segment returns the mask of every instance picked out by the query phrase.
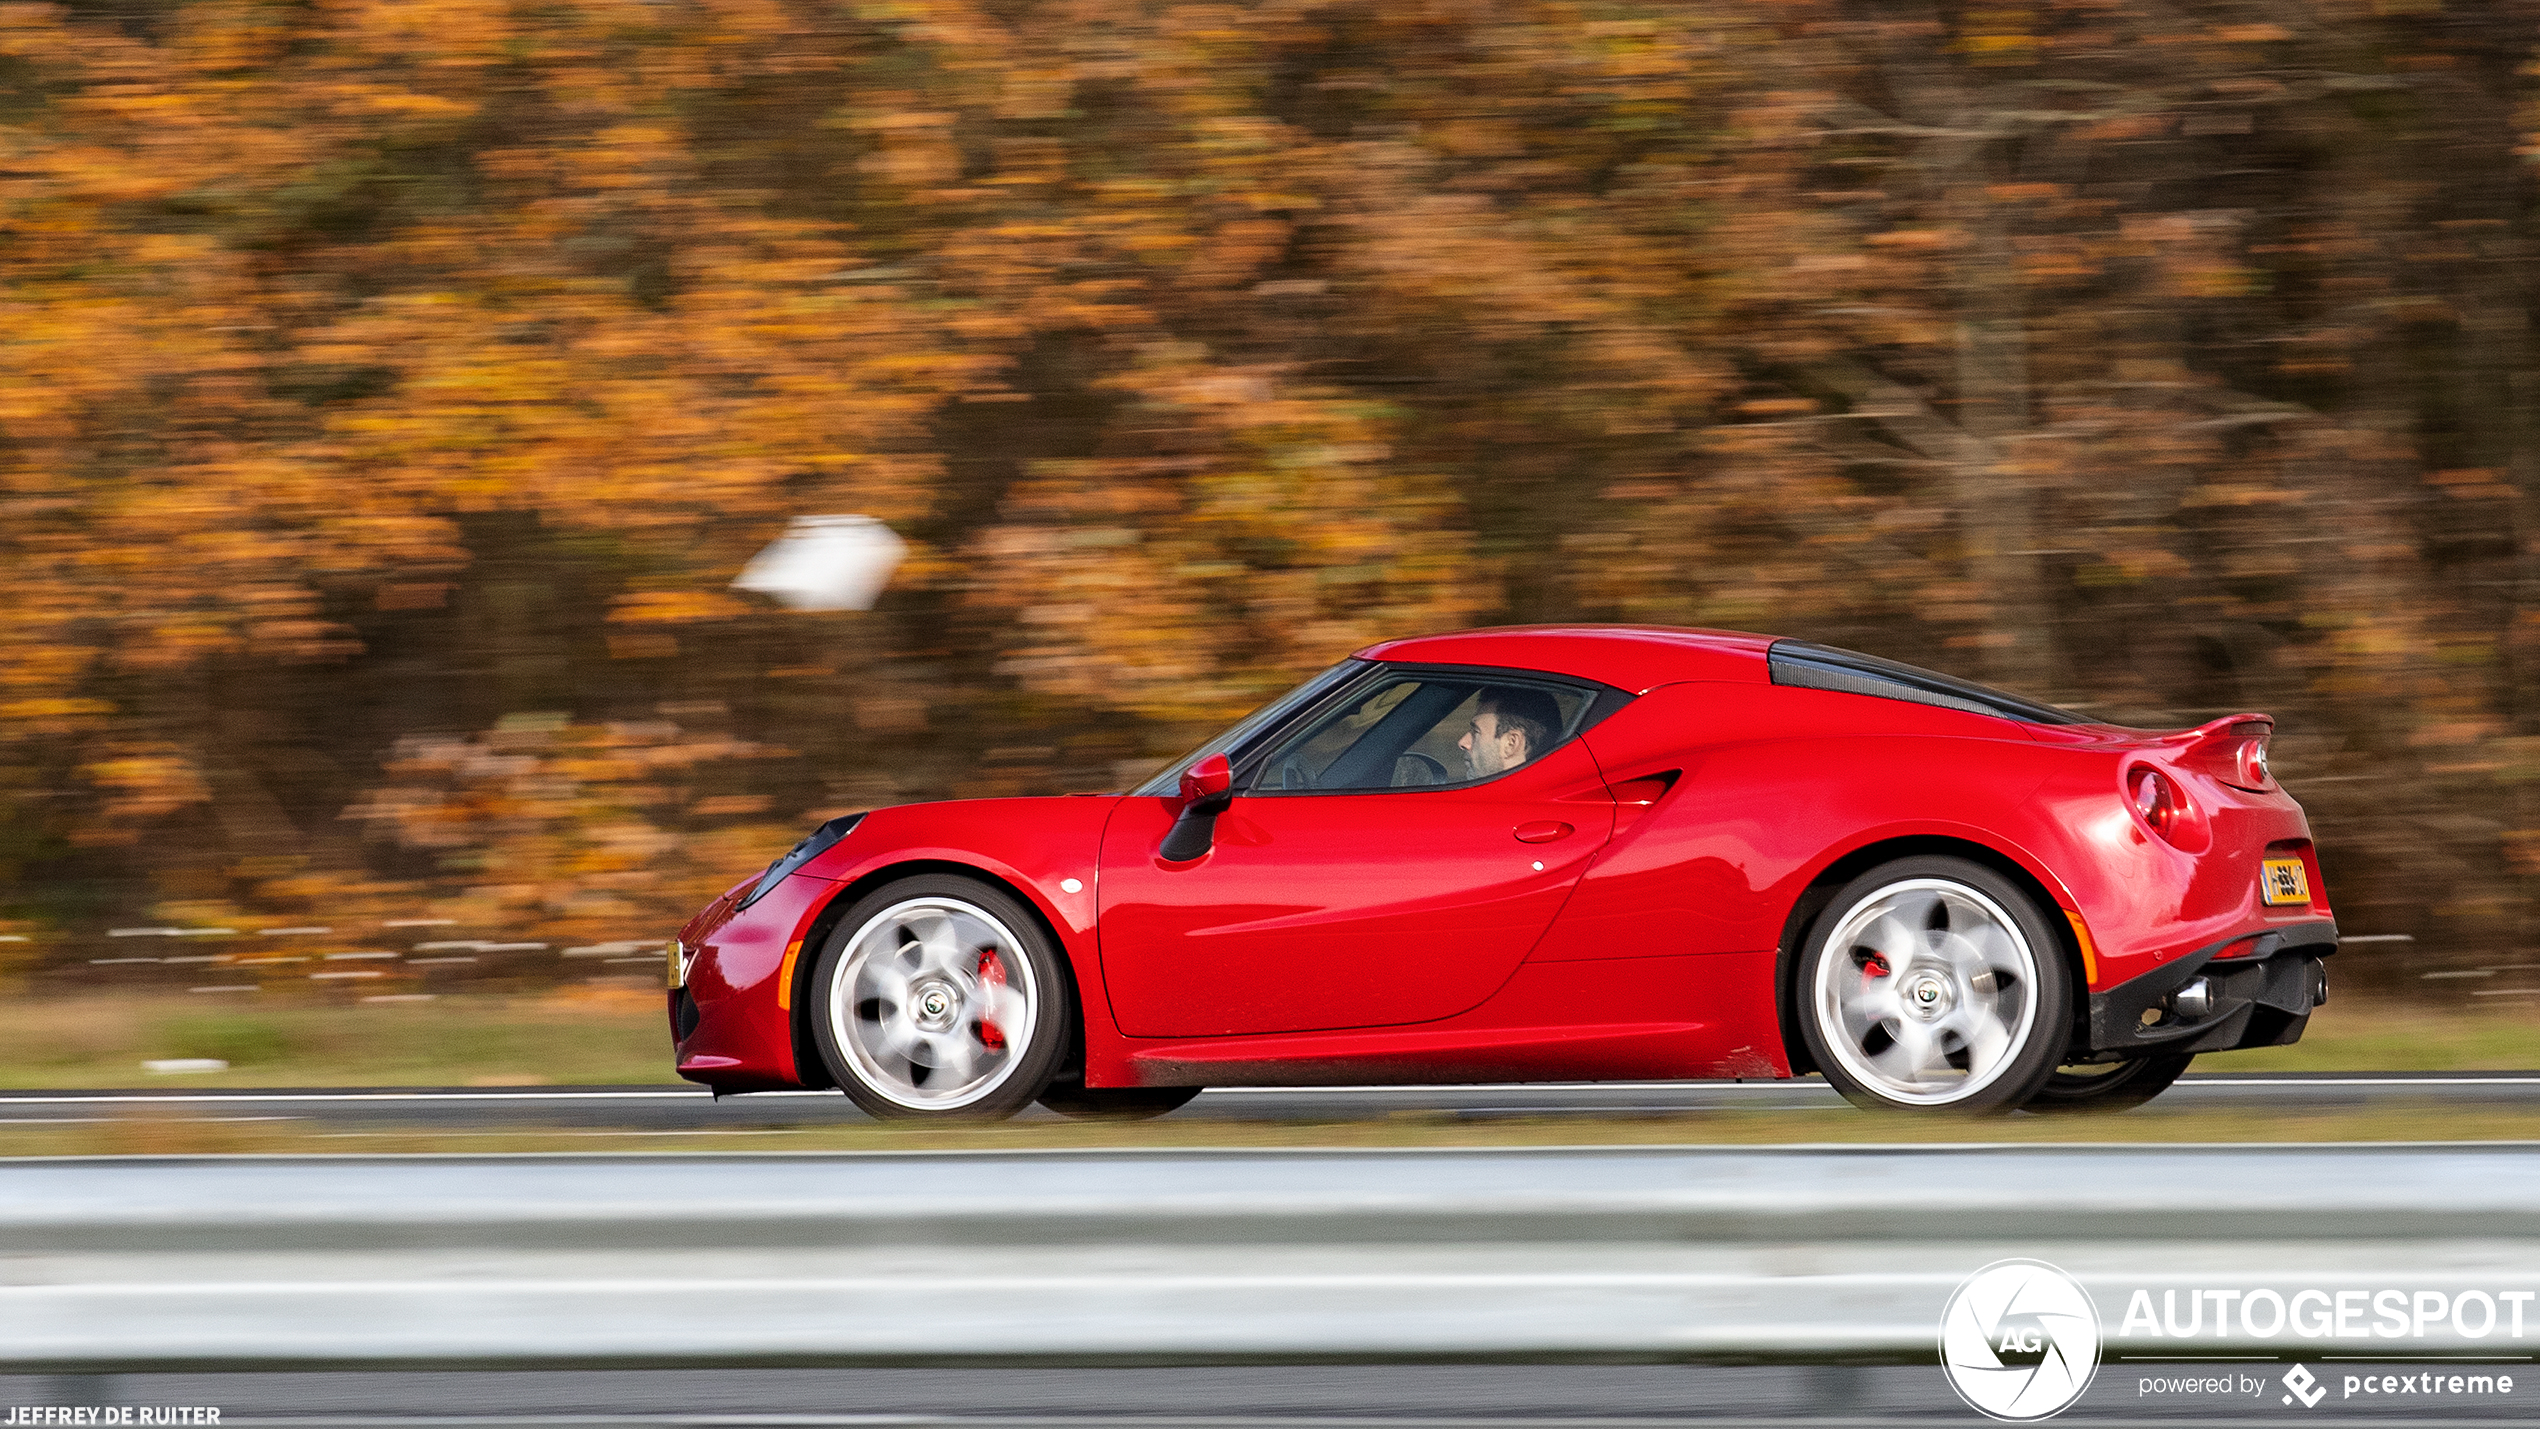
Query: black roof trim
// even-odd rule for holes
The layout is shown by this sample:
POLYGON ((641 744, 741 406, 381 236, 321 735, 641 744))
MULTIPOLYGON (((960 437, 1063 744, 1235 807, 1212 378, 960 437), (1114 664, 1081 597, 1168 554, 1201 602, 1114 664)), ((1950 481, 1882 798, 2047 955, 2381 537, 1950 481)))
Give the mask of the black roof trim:
POLYGON ((1802 641, 1778 640, 1766 652, 1770 677, 1774 684, 1868 695, 2040 724, 2063 725, 2087 723, 2085 717, 1979 684, 1902 663, 1802 641))

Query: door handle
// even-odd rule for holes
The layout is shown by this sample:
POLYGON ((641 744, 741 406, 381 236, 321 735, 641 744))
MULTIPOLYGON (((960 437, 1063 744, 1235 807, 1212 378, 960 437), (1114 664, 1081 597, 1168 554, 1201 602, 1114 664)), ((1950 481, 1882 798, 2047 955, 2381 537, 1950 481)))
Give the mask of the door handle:
POLYGON ((1573 826, 1566 822, 1546 820, 1524 823, 1515 827, 1514 836, 1518 841, 1533 844, 1548 843, 1565 837, 1574 831, 1573 826))

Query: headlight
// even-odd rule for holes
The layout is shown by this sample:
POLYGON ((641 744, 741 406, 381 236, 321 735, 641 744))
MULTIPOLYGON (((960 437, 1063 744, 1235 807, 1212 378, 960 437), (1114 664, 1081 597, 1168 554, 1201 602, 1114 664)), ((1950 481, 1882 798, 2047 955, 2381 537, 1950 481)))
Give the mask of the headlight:
POLYGON ((862 812, 831 819, 799 842, 782 857, 774 861, 736 908, 745 910, 793 872, 845 838, 866 815, 862 812))
POLYGON ((696 950, 689 948, 681 940, 675 939, 667 943, 666 954, 667 958, 666 977, 668 990, 677 990, 684 987, 690 963, 696 950))

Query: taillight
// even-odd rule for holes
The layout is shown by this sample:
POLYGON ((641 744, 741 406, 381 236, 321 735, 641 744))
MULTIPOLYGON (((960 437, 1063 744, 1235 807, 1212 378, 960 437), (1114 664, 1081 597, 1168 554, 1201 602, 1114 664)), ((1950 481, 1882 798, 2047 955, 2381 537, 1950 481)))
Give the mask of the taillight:
POLYGON ((2268 752, 2269 738, 2265 733, 2255 737, 2242 740, 2235 753, 2235 769, 2240 777, 2230 781, 2239 787, 2262 791, 2273 785, 2268 752))
POLYGON ((2175 785, 2164 775, 2151 767, 2137 766, 2129 776, 2129 791, 2136 812, 2147 825, 2164 839, 2173 841, 2183 806, 2183 801, 2175 785))

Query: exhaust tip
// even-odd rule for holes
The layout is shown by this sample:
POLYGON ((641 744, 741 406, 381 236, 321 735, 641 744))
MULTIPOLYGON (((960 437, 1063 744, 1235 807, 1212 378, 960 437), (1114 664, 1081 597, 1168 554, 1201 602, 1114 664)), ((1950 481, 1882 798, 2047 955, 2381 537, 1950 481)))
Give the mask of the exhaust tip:
POLYGON ((2171 1012, 2183 1020, 2194 1021, 2207 1016, 2213 1009, 2214 1003, 2212 986, 2208 979, 2199 976, 2171 995, 2168 1000, 2171 1012))

